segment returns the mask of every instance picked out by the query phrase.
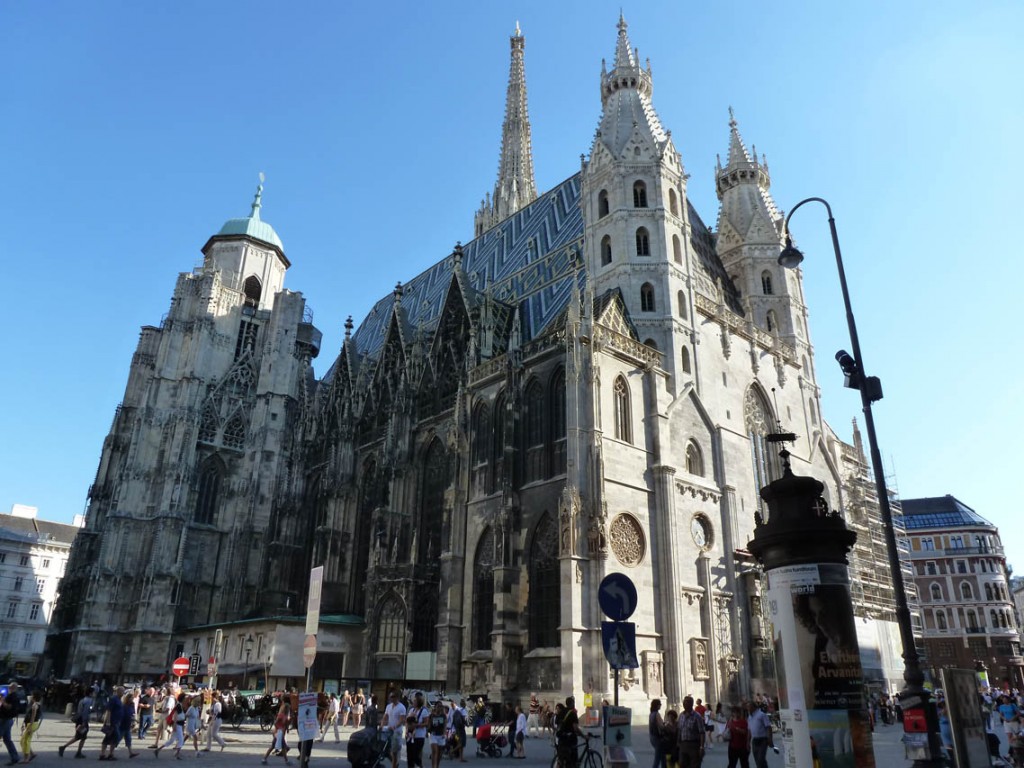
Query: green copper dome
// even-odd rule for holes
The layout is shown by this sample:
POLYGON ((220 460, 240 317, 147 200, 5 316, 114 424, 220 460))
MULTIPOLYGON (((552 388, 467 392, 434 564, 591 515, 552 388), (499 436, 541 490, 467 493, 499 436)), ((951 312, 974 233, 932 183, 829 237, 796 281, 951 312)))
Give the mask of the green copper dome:
POLYGON ((280 251, 284 251, 282 242, 271 225, 260 218, 261 199, 263 186, 261 173, 261 182, 258 188, 252 206, 250 217, 230 219, 225 223, 216 236, 226 236, 237 235, 246 236, 257 239, 277 247, 280 251))

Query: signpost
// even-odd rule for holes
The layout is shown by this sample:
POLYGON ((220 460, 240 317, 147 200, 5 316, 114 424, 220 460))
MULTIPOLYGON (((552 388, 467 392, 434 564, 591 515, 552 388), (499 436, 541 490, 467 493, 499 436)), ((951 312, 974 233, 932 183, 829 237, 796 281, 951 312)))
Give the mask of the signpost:
POLYGON ((189 656, 189 663, 188 676, 199 676, 199 672, 202 662, 202 656, 197 652, 195 652, 189 656))
POLYGON ((635 624, 626 621, 635 611, 638 599, 636 587, 626 574, 613 572, 605 576, 599 585, 598 598, 601 609, 612 622, 602 622, 602 638, 605 655, 614 672, 614 705, 619 706, 619 670, 639 667, 635 645, 635 624))
POLYGON ((316 656, 316 636, 319 628, 320 606, 324 572, 324 566, 318 566, 311 569, 307 605, 306 630, 306 638, 303 650, 304 665, 307 671, 306 690, 311 689, 311 670, 316 656))
POLYGON ((172 673, 179 679, 189 673, 190 661, 187 657, 178 657, 172 664, 172 673))
MULTIPOLYGON (((300 765, 308 765, 313 743, 319 734, 319 725, 317 715, 317 693, 308 691, 298 695, 297 727, 300 743, 300 765)), ((315 637, 314 639, 314 656, 315 654, 315 637)))

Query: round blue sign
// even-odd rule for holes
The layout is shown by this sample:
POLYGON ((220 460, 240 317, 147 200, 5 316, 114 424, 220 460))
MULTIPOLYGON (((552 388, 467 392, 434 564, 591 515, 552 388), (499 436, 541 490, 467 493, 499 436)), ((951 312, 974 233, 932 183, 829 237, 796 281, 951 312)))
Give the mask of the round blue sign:
POLYGON ((629 577, 621 573, 609 573, 601 582, 598 592, 599 605, 606 616, 613 621, 624 621, 630 617, 636 609, 638 598, 636 588, 629 577))

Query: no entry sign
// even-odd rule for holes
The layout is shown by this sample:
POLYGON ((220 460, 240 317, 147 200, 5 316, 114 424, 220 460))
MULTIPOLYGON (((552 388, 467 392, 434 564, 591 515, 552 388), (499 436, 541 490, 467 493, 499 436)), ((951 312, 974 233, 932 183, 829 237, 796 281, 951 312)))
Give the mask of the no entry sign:
POLYGON ((180 677, 187 675, 189 673, 190 661, 187 657, 179 657, 172 663, 172 671, 175 676, 180 677))

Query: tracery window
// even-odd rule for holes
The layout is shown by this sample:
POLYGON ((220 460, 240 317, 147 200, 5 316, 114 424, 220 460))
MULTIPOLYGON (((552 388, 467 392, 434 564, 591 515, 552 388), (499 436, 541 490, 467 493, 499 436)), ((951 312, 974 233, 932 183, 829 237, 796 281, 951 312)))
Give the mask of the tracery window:
POLYGON ((632 437, 629 387, 624 377, 618 376, 613 383, 615 427, 615 437, 627 443, 632 443, 632 437))
POLYGON ((219 493, 224 470, 223 462, 218 456, 214 455, 207 458, 200 466, 198 488, 193 518, 196 523, 209 525, 214 523, 219 503, 219 493))
POLYGON ((246 424, 240 412, 236 411, 225 426, 223 433, 223 446, 234 449, 241 449, 244 447, 247 434, 246 424))
POLYGON ((437 634, 436 629, 439 607, 440 570, 437 566, 443 549, 442 537, 444 518, 445 493, 449 484, 447 451, 440 439, 434 438, 424 454, 421 479, 421 507, 416 532, 417 550, 414 554, 419 578, 413 593, 412 637, 410 647, 412 651, 437 651, 437 634))
POLYGON ((646 312, 655 312, 655 296, 653 286, 649 283, 644 283, 641 287, 640 291, 641 305, 641 311, 646 312))
POLYGON ((648 208, 646 184, 642 181, 637 180, 634 184, 633 188, 634 208, 648 208))
POLYGON ((776 331, 778 330, 778 323, 775 312, 773 310, 769 310, 766 315, 766 327, 769 332, 776 331))
MULTIPOLYGON (((758 491, 780 476, 777 458, 773 455, 769 444, 765 441, 765 437, 772 431, 772 426, 775 422, 769 405, 759 389, 752 385, 747 391, 745 402, 745 423, 751 446, 751 455, 755 481, 755 487, 758 491)), ((764 512, 764 503, 758 495, 757 501, 759 508, 764 512)))
POLYGON ((603 217, 609 214, 609 203, 607 191, 602 189, 599 193, 598 198, 598 216, 603 217))
POLYGON ((489 492, 494 492, 501 489, 504 481, 505 430, 506 418, 506 398, 503 391, 496 399, 493 417, 492 454, 491 466, 493 471, 490 477, 490 485, 489 492))
POLYGON ((558 529, 550 513, 545 512, 536 526, 530 550, 529 571, 529 587, 528 606, 530 647, 535 648, 556 647, 560 645, 558 631, 560 621, 561 589, 558 556, 558 529))
POLYGON ((529 482, 539 480, 545 477, 545 401, 544 391, 540 383, 535 379, 528 385, 524 398, 525 412, 524 435, 526 446, 526 454, 525 481, 529 482))
POLYGON ((602 265, 606 265, 611 264, 613 255, 612 252, 611 240, 610 236, 606 235, 602 238, 601 245, 601 261, 602 265))
POLYGON ((384 501, 376 464, 371 458, 364 462, 359 480, 358 512, 355 523, 354 564, 350 579, 352 584, 349 603, 353 608, 353 613, 363 616, 366 600, 366 591, 363 587, 362 577, 366 572, 369 565, 370 551, 373 546, 387 547, 385 531, 373 529, 373 513, 384 501))
POLYGON ((771 273, 766 270, 761 274, 762 293, 765 295, 773 295, 772 277, 771 273))
POLYGON ((639 256, 649 256, 651 252, 650 249, 650 241, 648 229, 641 227, 637 229, 635 237, 636 243, 636 254, 639 256))
POLYGON ((489 650, 491 646, 491 633, 493 629, 494 613, 494 576, 495 560, 494 555, 495 539, 492 527, 487 526, 478 544, 474 563, 473 578, 473 650, 489 650))
POLYGON ((485 495, 488 491, 488 481, 490 446, 493 437, 491 433, 491 415, 489 406, 485 403, 480 403, 474 411, 471 455, 473 480, 472 487, 473 496, 485 495))
POLYGON ((552 475, 560 475, 566 473, 566 457, 567 447, 566 436, 567 432, 566 421, 566 380, 564 368, 559 368, 553 376, 550 391, 550 410, 552 450, 552 475))
POLYGON ((400 599, 396 595, 386 598, 379 612, 377 653, 404 653, 406 640, 406 617, 404 608, 400 599))

